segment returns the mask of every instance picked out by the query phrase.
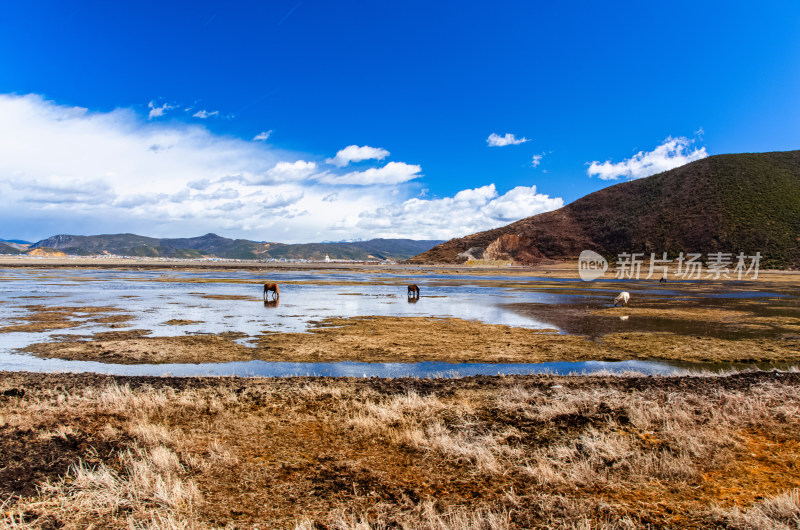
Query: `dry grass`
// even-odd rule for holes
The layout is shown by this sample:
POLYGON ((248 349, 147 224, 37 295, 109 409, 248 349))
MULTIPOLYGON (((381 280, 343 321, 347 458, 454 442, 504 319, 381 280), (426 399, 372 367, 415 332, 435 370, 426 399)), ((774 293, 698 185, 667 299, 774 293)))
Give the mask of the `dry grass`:
POLYGON ((736 529, 757 530, 790 530, 800 528, 800 489, 796 488, 778 495, 772 496, 755 504, 748 510, 743 511, 737 507, 727 510, 716 510, 715 514, 719 520, 736 529))
POLYGON ((800 515, 800 413, 800 377, 789 373, 677 378, 600 377, 560 378, 547 376, 442 380, 153 380, 131 386, 98 376, 0 374, 0 471, 29 477, 36 491, 10 481, 3 487, 1 528, 232 528, 447 529, 705 527, 756 528, 797 528, 800 515), (56 455, 68 455, 62 468, 48 463, 56 455), (15 453, 17 440, 28 440, 24 453, 15 453))
MULTIPOLYGON (((109 418, 117 418, 116 425, 106 423, 97 436, 109 439, 129 438, 129 442, 104 461, 91 451, 74 463, 63 476, 40 483, 37 497, 19 499, 10 509, 0 528, 37 528, 50 525, 69 528, 105 527, 134 528, 193 528, 194 507, 200 500, 200 494, 178 452, 182 446, 181 436, 158 421, 178 412, 184 417, 196 410, 220 405, 193 393, 176 393, 170 389, 157 392, 153 390, 133 391, 127 386, 111 385, 101 389, 87 388, 83 392, 69 393, 46 391, 21 402, 22 407, 4 415, 6 425, 21 431, 38 430, 42 424, 62 422, 67 409, 77 412, 78 417, 91 412, 109 418)), ((56 437, 66 440, 79 434, 71 424, 61 424, 50 430, 42 430, 38 436, 41 440, 56 437)))
MULTIPOLYGON (((251 348, 234 341, 245 335, 231 332, 214 335, 196 335, 165 337, 148 337, 138 330, 96 333, 90 341, 66 336, 59 342, 33 343, 22 350, 40 357, 127 364, 227 362, 255 360, 290 362, 421 362, 425 361, 505 363, 533 363, 555 361, 654 359, 713 362, 771 362, 790 363, 800 361, 800 338, 794 335, 753 338, 720 338, 663 332, 622 332, 606 334, 599 341, 587 341, 585 336, 555 333, 551 330, 534 330, 453 318, 365 316, 349 318, 327 318, 320 321, 307 333, 264 333, 251 348)), ((691 318, 691 312, 685 312, 686 321, 691 318)))
MULTIPOLYGON (((435 503, 429 501, 420 505, 414 514, 406 521, 389 523, 364 516, 337 514, 330 525, 324 527, 339 530, 380 530, 398 527, 409 530, 507 530, 511 527, 508 512, 496 512, 489 510, 471 510, 463 508, 459 508, 443 513, 439 512, 435 507, 435 503)), ((305 519, 295 525, 295 530, 314 530, 320 528, 310 519, 305 519)))

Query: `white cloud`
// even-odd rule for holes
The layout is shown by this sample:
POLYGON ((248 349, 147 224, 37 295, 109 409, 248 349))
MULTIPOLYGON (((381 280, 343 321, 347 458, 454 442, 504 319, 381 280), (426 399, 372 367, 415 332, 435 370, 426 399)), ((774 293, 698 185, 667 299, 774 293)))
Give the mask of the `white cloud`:
POLYGON ((285 161, 279 162, 273 167, 266 171, 264 175, 255 179, 255 182, 263 184, 296 181, 301 181, 306 179, 312 175, 316 170, 317 166, 315 162, 298 160, 294 162, 289 162, 285 161))
POLYGON ((164 115, 167 111, 175 108, 175 106, 171 106, 166 103, 160 106, 156 106, 155 101, 151 101, 147 104, 150 110, 148 115, 148 119, 152 120, 154 118, 160 117, 164 115))
POLYGON ((604 180, 616 180, 622 177, 632 180, 642 178, 684 165, 690 162, 704 158, 708 156, 705 147, 692 149, 693 140, 683 137, 668 137, 662 144, 656 147, 653 151, 647 152, 640 151, 632 157, 621 162, 613 163, 609 160, 602 163, 593 160, 586 172, 590 177, 595 176, 604 180))
POLYGON ((539 154, 537 155, 533 155, 531 165, 532 167, 536 167, 540 165, 544 154, 539 154))
POLYGON ((8 183, 12 189, 22 191, 22 200, 27 202, 34 203, 60 205, 64 207, 69 207, 76 205, 92 206, 113 201, 117 197, 111 187, 101 180, 80 179, 68 177, 51 176, 39 178, 29 179, 24 178, 18 179, 9 179, 8 183))
POLYGON ((301 190, 295 190, 289 192, 273 194, 270 194, 264 197, 261 201, 261 205, 267 208, 280 208, 296 204, 299 201, 303 198, 304 194, 301 190))
POLYGON ((337 152, 336 157, 327 159, 326 162, 337 167, 346 167, 351 162, 358 162, 371 159, 382 160, 391 154, 384 148, 376 148, 368 146, 362 146, 350 145, 337 152))
POLYGON ((393 185, 403 183, 421 177, 421 166, 408 164, 401 162, 389 162, 385 166, 378 168, 371 168, 366 170, 347 173, 343 175, 336 175, 328 173, 319 176, 318 180, 324 183, 336 185, 355 185, 359 186, 382 185, 393 185))
POLYGON ((215 110, 210 112, 205 110, 200 110, 193 114, 193 118, 194 117, 202 119, 207 119, 207 118, 219 116, 219 111, 215 110))
POLYGON ((211 181, 206 178, 202 178, 204 179, 200 179, 188 182, 187 185, 190 188, 198 190, 205 190, 211 185, 211 181))
POLYGON ((489 135, 486 141, 489 147, 493 147, 513 145, 518 145, 529 141, 530 140, 524 137, 520 138, 516 138, 515 134, 507 133, 503 136, 501 136, 495 133, 489 135))
POLYGON ((273 132, 273 130, 269 130, 267 131, 263 131, 255 136, 252 140, 255 141, 267 141, 273 132))
POLYGON ((460 236, 562 205, 560 200, 536 193, 535 188, 516 188, 499 197, 493 185, 462 191, 447 199, 408 199, 422 188, 411 181, 422 177, 421 166, 397 162, 340 175, 320 170, 319 163, 307 155, 275 149, 268 144, 214 134, 201 124, 149 121, 148 116, 128 108, 102 112, 60 105, 36 95, 0 95, 0 194, 6 207, 0 211, 0 225, 7 234, 29 240, 61 233, 85 234, 131 232, 160 237, 186 237, 214 231, 229 237, 294 242, 380 237, 442 238, 460 236))
POLYGON ((409 199, 401 204, 384 207, 361 213, 353 223, 353 227, 379 234, 383 237, 425 237, 437 239, 449 239, 505 225, 522 218, 553 210, 562 207, 564 200, 537 193, 536 186, 526 187, 516 187, 502 195, 498 195, 495 185, 491 184, 479 188, 463 190, 451 197, 427 200, 416 198, 409 199))

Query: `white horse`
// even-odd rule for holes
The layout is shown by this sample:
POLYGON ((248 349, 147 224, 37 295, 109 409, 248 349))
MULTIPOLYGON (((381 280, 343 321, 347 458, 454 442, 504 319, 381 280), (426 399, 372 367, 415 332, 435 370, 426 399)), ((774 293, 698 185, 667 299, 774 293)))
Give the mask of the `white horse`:
POLYGON ((627 307, 630 297, 630 293, 626 291, 622 291, 614 300, 614 304, 615 308, 618 304, 620 304, 627 307))

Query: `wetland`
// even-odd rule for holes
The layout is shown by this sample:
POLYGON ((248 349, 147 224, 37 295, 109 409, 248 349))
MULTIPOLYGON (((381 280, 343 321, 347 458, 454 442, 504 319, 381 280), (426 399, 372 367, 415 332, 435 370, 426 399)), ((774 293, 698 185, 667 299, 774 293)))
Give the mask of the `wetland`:
POLYGON ((796 528, 800 521, 800 308, 800 274, 773 273, 750 282, 587 282, 538 270, 390 269, 28 268, 0 268, 0 502, 3 506, 2 528, 280 528, 309 529, 724 528, 796 528), (260 292, 267 281, 281 284, 281 299, 265 303, 260 292), (612 307, 612 298, 623 289, 632 293, 629 307, 612 307), (408 283, 420 285, 420 299, 406 298, 408 283))

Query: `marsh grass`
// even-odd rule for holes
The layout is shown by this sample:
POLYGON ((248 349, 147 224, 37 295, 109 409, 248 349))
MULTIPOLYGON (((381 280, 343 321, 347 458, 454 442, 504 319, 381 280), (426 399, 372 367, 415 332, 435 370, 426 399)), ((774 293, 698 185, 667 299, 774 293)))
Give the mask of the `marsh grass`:
MULTIPOLYGON (((55 527, 75 528, 248 528, 259 522, 294 528, 380 529, 636 528, 650 526, 679 526, 674 517, 686 517, 696 526, 743 528, 798 528, 800 512, 797 450, 800 446, 800 379, 787 373, 674 378, 608 377, 563 378, 548 376, 425 381, 347 380, 210 380, 188 384, 180 380, 130 386, 111 381, 96 385, 88 375, 0 375, 0 390, 25 389, 0 398, 0 441, 11 444, 18 437, 26 435, 46 463, 49 452, 71 447, 73 461, 68 467, 38 479, 36 495, 4 494, 0 529, 55 527)), ((2 460, 1 469, 17 463, 2 460)))

